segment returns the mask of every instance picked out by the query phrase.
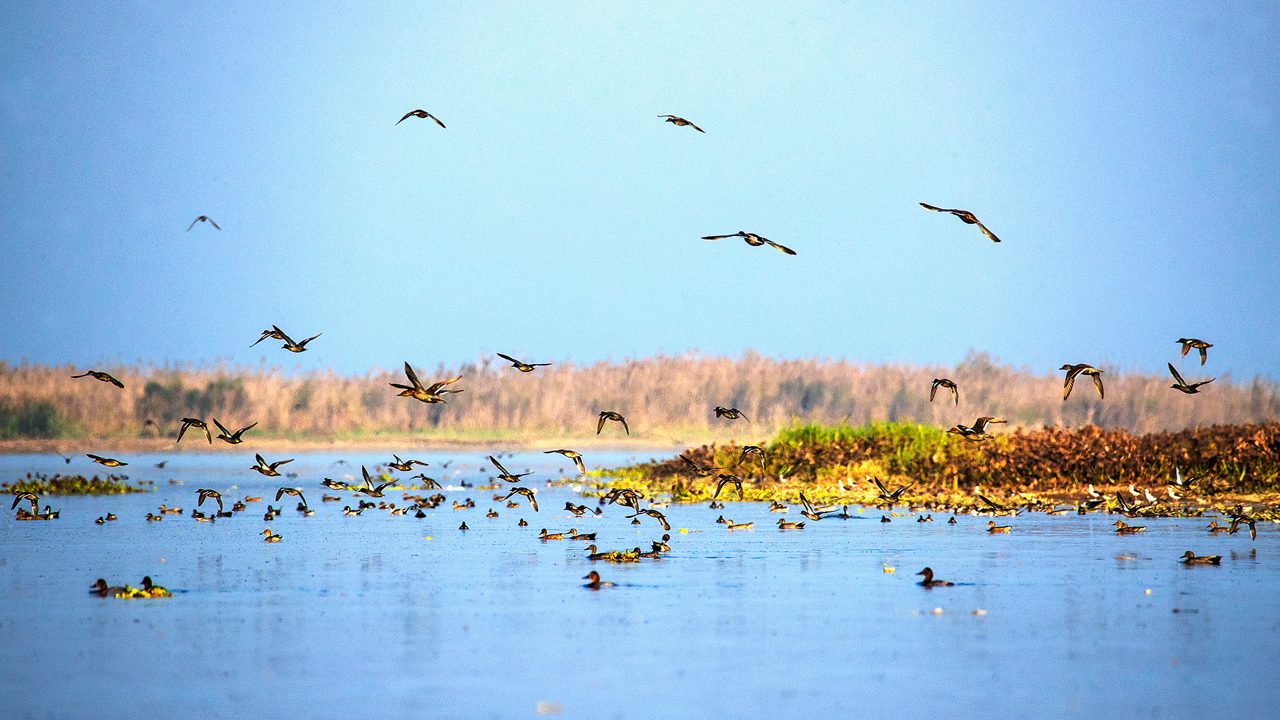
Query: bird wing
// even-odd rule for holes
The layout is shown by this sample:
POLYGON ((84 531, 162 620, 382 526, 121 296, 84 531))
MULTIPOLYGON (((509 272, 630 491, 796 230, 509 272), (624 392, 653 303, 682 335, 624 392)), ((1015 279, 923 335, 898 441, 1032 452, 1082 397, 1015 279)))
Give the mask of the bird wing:
POLYGON ((308 343, 313 340, 319 337, 323 333, 319 333, 315 335, 307 338, 298 343, 298 347, 303 347, 308 343))
POLYGON ((1200 357, 1202 366, 1206 364, 1207 358, 1207 347, 1200 347, 1199 350, 1200 357))
POLYGON ((225 435, 230 436, 232 435, 225 426, 222 425, 216 418, 212 418, 215 425, 219 430, 221 434, 225 435))
POLYGON ((279 501, 289 488, 280 487, 282 488, 278 488, 275 498, 276 501, 279 501))
MULTIPOLYGON (((405 389, 420 389, 422 386, 415 372, 407 361, 404 364, 404 368, 406 376, 411 383, 412 387, 405 389)), ((404 387, 402 386, 393 384, 393 386, 404 387)))
POLYGON ((179 433, 175 442, 180 442, 185 433, 186 430, 190 427, 190 423, 184 420, 180 429, 179 433))
POLYGON ((933 402, 936 394, 936 391, 940 384, 938 380, 934 380, 931 385, 930 392, 930 402, 933 402))
POLYGON ((1185 381, 1175 367, 1170 363, 1168 363, 1168 368, 1176 382, 1181 385, 1186 385, 1185 381))
MULTIPOLYGON (((103 373, 107 380, 109 382, 119 388, 123 388, 124 387, 123 383, 110 374, 103 373)), ((1204 352, 1202 349, 1202 354, 1204 352)))
POLYGON ((601 433, 602 430, 607 418, 606 413, 601 413, 598 420, 597 431, 597 435, 601 433))
POLYGON ((1184 341, 1180 341, 1182 346, 1181 353, 1180 357, 1185 357, 1188 353, 1191 346, 1189 342, 1184 341))
POLYGON ((426 116, 434 121, 438 125, 443 129, 447 128, 445 125, 439 118, 428 112, 426 116))
POLYGON ((586 470, 584 462, 580 456, 573 457, 573 459, 576 466, 580 474, 586 474, 587 470, 586 470))
POLYGON ((187 229, 188 233, 190 231, 199 220, 199 218, 198 218, 194 220, 193 220, 187 229))
MULTIPOLYGON (((1069 396, 1073 388, 1076 376, 1079 372, 1078 368, 1073 368, 1068 370, 1065 378, 1063 400, 1065 401, 1069 396)), ((975 425, 975 429, 978 429, 975 425)))
POLYGON ((233 436, 239 436, 250 429, 251 429, 259 423, 255 421, 249 425, 237 431, 233 436))
POLYGON ((954 399, 954 403, 958 408, 958 388, 953 382, 950 389, 953 394, 954 399))
POLYGON ((629 435, 629 428, 626 421, 625 417, 619 416, 619 421, 622 424, 627 435, 629 435))
POLYGON ((295 459, 287 459, 271 463, 269 467, 273 470, 281 465, 290 463, 295 459))
POLYGON ((982 223, 980 221, 975 223, 983 234, 994 242, 998 243, 1002 241, 993 233, 982 223))
POLYGON ((367 471, 366 467, 362 465, 361 468, 364 484, 368 488, 373 488, 373 485, 371 477, 367 471))
POLYGON ((219 230, 221 229, 219 225, 211 218, 206 217, 206 221, 210 223, 215 229, 219 230))
POLYGON ((296 346, 297 344, 285 333, 277 327, 273 326, 273 328, 279 335, 278 339, 283 340, 286 344, 286 346, 291 345, 296 346))
POLYGON ((406 119, 414 115, 414 113, 418 111, 414 110, 416 111, 411 111, 402 116, 398 122, 397 120, 396 126, 402 122, 406 119))
POLYGON ((782 252, 789 255, 796 255, 795 251, 785 246, 765 238, 761 238, 764 242, 766 244, 777 249, 782 252))
POLYGON ((930 205, 926 203, 921 202, 919 205, 928 210, 939 212, 953 213, 956 211, 952 209, 948 209, 930 205))
POLYGON ((705 134, 705 131, 697 125, 689 121, 689 125, 698 131, 705 134))
POLYGON ((499 470, 502 475, 509 475, 508 471, 502 466, 496 458, 490 455, 488 458, 495 467, 499 470))
POLYGON ((1100 374, 1093 374, 1092 378, 1097 389, 1099 393, 1100 399, 1104 399, 1104 392, 1103 383, 1101 379, 1100 374))
MULTIPOLYGON (((426 392, 429 394, 437 394, 445 386, 454 383, 461 379, 461 375, 437 382, 426 388, 426 392)), ((448 392, 463 392, 460 390, 454 390, 448 392)))
POLYGON ((735 234, 718 235, 704 236, 700 239, 709 240, 716 240, 729 238, 734 237, 740 237, 739 233, 733 233, 735 234))
POLYGON ((495 353, 500 357, 516 365, 524 364, 512 357, 502 353, 495 353))
POLYGON ((532 508, 535 512, 539 512, 536 498, 531 492, 525 495, 528 499, 532 508))

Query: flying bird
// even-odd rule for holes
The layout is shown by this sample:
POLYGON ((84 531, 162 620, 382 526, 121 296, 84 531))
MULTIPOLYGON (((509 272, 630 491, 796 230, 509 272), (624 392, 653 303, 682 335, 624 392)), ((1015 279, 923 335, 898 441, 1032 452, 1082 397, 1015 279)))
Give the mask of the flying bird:
POLYGON ((213 226, 217 230, 221 229, 219 225, 211 218, 205 215, 199 215, 189 226, 187 230, 189 232, 198 222, 206 222, 213 226))
POLYGON ((1067 399, 1073 388, 1077 375, 1085 375, 1091 377, 1099 394, 1100 399, 1104 399, 1104 390, 1101 378, 1102 371, 1090 365, 1081 363, 1083 364, 1065 364, 1059 369, 1066 371, 1063 400, 1067 399))
POLYGON ((873 476, 872 479, 878 490, 878 499, 890 506, 899 499, 904 492, 915 484, 914 482, 899 487, 893 491, 889 491, 888 489, 879 478, 873 476))
POLYGON ((950 390, 953 395, 955 405, 958 406, 958 388, 954 381, 947 378, 936 378, 932 380, 930 394, 930 402, 933 402, 938 388, 941 387, 950 390))
POLYGON ((743 419, 750 423, 750 420, 736 407, 730 408, 726 408, 722 406, 717 406, 714 411, 717 418, 723 417, 731 420, 738 419, 743 419))
POLYGON ((85 454, 93 461, 106 467, 119 467, 128 465, 128 463, 117 459, 104 457, 92 454, 85 454))
POLYGON ((405 114, 396 124, 397 125, 410 117, 416 117, 422 119, 430 119, 432 120, 443 129, 447 126, 443 123, 440 119, 429 112, 422 109, 415 109, 405 114))
POLYGON ((442 396, 448 393, 460 393, 464 390, 445 389, 444 387, 461 379, 461 375, 446 380, 440 381, 424 387, 407 361, 403 364, 405 373, 411 385, 407 385, 396 383, 390 383, 391 386, 403 390, 397 396, 404 397, 411 397, 425 403, 432 404, 446 402, 442 396))
POLYGON ((1176 389, 1186 394, 1194 394, 1198 393, 1200 387, 1214 381, 1217 378, 1212 378, 1208 380, 1192 383, 1187 383, 1172 364, 1168 362, 1168 368, 1176 382, 1170 387, 1176 389))
POLYGON ((255 422, 232 433, 215 418, 212 419, 214 423, 221 433, 215 437, 230 444, 239 444, 243 442, 242 434, 254 427, 259 423, 255 422))
POLYGON ((30 501, 32 508, 31 515, 37 515, 39 511, 38 502, 38 496, 31 492, 24 492, 15 494, 13 502, 11 506, 11 510, 15 509, 22 501, 30 501))
POLYGON ((580 474, 586 474, 586 469, 581 454, 571 449, 557 449, 559 450, 544 451, 544 454, 560 454, 565 457, 573 460, 577 469, 580 474))
POLYGON ((670 531, 671 527, 664 514, 658 510, 649 508, 637 509, 636 513, 626 517, 636 518, 640 515, 646 515, 655 518, 660 524, 665 531, 670 531))
POLYGON ((718 468, 711 466, 701 466, 694 461, 683 454, 680 454, 679 457, 695 474, 701 477, 707 477, 716 472, 718 468))
POLYGON ((203 430, 210 445, 212 442, 212 435, 205 421, 197 418, 183 418, 181 427, 175 442, 180 442, 187 429, 194 427, 203 430))
POLYGON ((201 506, 206 499, 211 499, 217 502, 219 514, 223 511, 223 503, 221 495, 218 491, 210 489, 202 489, 198 489, 198 499, 197 506, 201 506))
POLYGON ((921 202, 920 205, 924 208, 928 210, 953 214, 967 224, 973 224, 978 226, 982 233, 994 242, 999 243, 1000 239, 993 233, 982 223, 978 219, 973 213, 966 210, 942 208, 934 206, 921 202))
POLYGON ((739 231, 733 234, 702 236, 703 240, 716 240, 737 237, 743 238, 746 243, 754 247, 767 245, 789 255, 796 255, 795 251, 787 247, 772 241, 756 234, 744 231, 739 231))
POLYGON ((272 328, 280 332, 281 338, 286 343, 281 347, 291 352, 298 353, 305 352, 307 344, 321 335, 320 333, 302 340, 298 342, 294 342, 291 338, 277 327, 272 328))
POLYGON ((281 340, 286 340, 286 335, 278 327, 273 325, 272 328, 263 331, 259 339, 249 346, 251 347, 255 346, 259 343, 269 338, 281 340))
POLYGON ((493 465, 499 470, 500 474, 497 479, 513 483, 518 482, 520 478, 532 474, 532 471, 519 474, 512 474, 506 470, 494 456, 491 455, 487 457, 493 465))
POLYGON ((502 353, 495 353, 500 357, 512 363, 512 366, 523 373, 528 373, 533 371, 537 367, 548 366, 552 363, 526 363, 509 356, 502 353))
POLYGON ((985 430, 988 423, 1004 423, 1008 421, 997 417, 984 416, 976 419, 972 427, 961 424, 958 424, 946 432, 956 434, 970 440, 979 441, 992 437, 985 430))
POLYGON ((513 496, 518 494, 524 496, 528 501, 533 510, 537 513, 538 507, 534 490, 526 487, 518 486, 512 488, 508 495, 503 498, 503 500, 508 500, 513 496))
POLYGON ((95 370, 89 370, 82 374, 70 376, 73 378, 91 377, 100 381, 107 382, 119 388, 124 388, 123 383, 108 373, 95 370))
POLYGON ((1181 352, 1181 357, 1185 357, 1191 349, 1196 349, 1199 351, 1201 366, 1205 365, 1207 358, 1207 349, 1213 345, 1202 340, 1193 338, 1180 338, 1176 341, 1182 345, 1181 352))
POLYGON ((279 487, 274 498, 278 502, 284 495, 288 495, 298 497, 303 508, 306 509, 309 507, 301 489, 292 487, 279 487))
POLYGON ((740 466, 750 455, 758 455, 760 459, 760 463, 762 472, 766 472, 767 456, 765 451, 762 447, 755 445, 747 445, 742 448, 738 462, 740 466))
POLYGON ((671 123, 679 127, 689 126, 701 133, 705 133, 704 130, 695 124, 688 120, 678 116, 668 114, 666 115, 660 115, 657 117, 665 118, 665 122, 671 123))
POLYGON ((629 428, 625 419, 621 414, 613 411, 601 411, 599 415, 597 430, 597 434, 600 434, 607 420, 608 421, 616 421, 621 423, 628 436, 629 434, 629 428))
POLYGON ((395 470, 405 472, 410 471, 414 465, 420 465, 427 468, 428 463, 415 459, 405 460, 401 460, 398 455, 393 454, 393 462, 387 464, 388 467, 395 470))
POLYGON ((293 461, 293 459, 288 459, 271 463, 267 463, 265 459, 259 454, 255 454, 256 465, 249 468, 255 470, 265 476, 270 477, 276 477, 280 475, 277 469, 279 466, 293 461))
POLYGON ((730 484, 734 485, 737 491, 740 500, 744 499, 744 495, 742 485, 743 479, 737 475, 729 474, 719 474, 717 477, 717 485, 712 500, 716 499, 725 485, 730 484))
POLYGON ((362 464, 361 468, 363 480, 363 485, 355 491, 372 497, 382 497, 384 489, 396 483, 394 479, 375 486, 372 476, 368 472, 366 468, 362 464))

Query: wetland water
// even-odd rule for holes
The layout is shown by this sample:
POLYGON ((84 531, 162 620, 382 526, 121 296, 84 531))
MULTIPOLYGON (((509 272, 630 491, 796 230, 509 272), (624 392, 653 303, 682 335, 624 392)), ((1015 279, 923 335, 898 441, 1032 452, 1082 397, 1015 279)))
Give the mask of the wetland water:
MULTIPOLYGON (((62 514, 50 522, 0 521, 3 650, 0 654, 0 695, 6 717, 305 717, 466 718, 559 716, 569 718, 917 716, 1056 717, 1269 717, 1279 701, 1280 530, 1260 523, 1258 538, 1209 534, 1206 519, 1145 519, 1143 535, 1117 537, 1108 515, 1018 516, 1012 534, 989 536, 980 517, 922 524, 906 513, 886 524, 873 509, 782 533, 763 503, 674 505, 664 511, 673 526, 670 556, 630 565, 588 562, 582 542, 537 540, 538 529, 597 532, 601 549, 645 548, 663 532, 652 518, 635 528, 616 504, 599 517, 573 518, 564 502, 596 502, 542 483, 572 466, 560 457, 525 452, 502 461, 514 473, 534 468, 541 513, 490 501, 493 490, 448 490, 446 502, 422 519, 371 509, 356 518, 342 515, 342 503, 322 503, 320 480, 391 459, 384 453, 307 453, 283 468, 298 478, 266 478, 249 471, 250 452, 171 455, 164 471, 153 467, 159 456, 128 456, 131 479, 155 480, 156 492, 123 496, 42 498, 62 514), (262 495, 246 512, 208 524, 173 515, 153 524, 143 518, 162 503, 193 509, 198 486, 218 489, 226 500, 262 495), (95 578, 136 585, 147 574, 176 593, 170 600, 101 600, 86 591, 95 578), (287 495, 270 527, 284 537, 277 545, 262 542, 263 513, 277 486, 302 486, 316 515, 303 518, 287 495), (1185 567, 1176 560, 1186 550, 1223 556, 1222 566, 1185 567), (913 574, 927 565, 958 587, 924 589, 913 574), (595 592, 580 587, 591 568, 619 586, 595 592), (713 521, 720 514, 756 529, 730 532, 713 521), (450 503, 469 497, 477 507, 455 512, 450 503), (109 511, 121 519, 99 527, 93 520, 109 511)), ((455 487, 463 479, 479 484, 492 474, 481 451, 413 454, 431 463, 427 474, 455 487)), ((99 468, 80 456, 69 467, 55 456, 0 456, 0 477, 9 482, 30 471, 92 473, 99 468)), ((587 453, 591 468, 664 453, 587 453)), ((383 499, 405 505, 398 490, 383 499)))

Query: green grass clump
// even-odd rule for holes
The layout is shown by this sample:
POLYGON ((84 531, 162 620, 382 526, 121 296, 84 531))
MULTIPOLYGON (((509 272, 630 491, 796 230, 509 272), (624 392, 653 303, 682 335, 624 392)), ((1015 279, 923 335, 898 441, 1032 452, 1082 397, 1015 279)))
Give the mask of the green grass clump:
POLYGON ((104 478, 95 475, 90 478, 80 475, 65 475, 57 474, 50 476, 40 473, 28 473, 25 478, 9 483, 0 483, 0 492, 13 494, 31 492, 41 496, 50 495, 109 495, 148 492, 147 488, 130 484, 125 476, 109 475, 104 478))

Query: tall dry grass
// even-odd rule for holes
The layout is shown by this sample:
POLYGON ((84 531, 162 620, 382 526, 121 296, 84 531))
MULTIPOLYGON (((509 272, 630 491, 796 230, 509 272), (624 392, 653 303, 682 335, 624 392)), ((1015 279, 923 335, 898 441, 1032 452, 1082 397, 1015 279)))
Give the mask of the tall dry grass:
MULTIPOLYGON (((1193 397, 1171 390, 1169 377, 1106 371, 1107 400, 1099 401, 1088 378, 1078 382, 1069 402, 1061 401, 1062 375, 1035 374, 975 353, 954 368, 864 364, 821 360, 778 360, 751 354, 736 359, 690 355, 582 365, 563 363, 522 375, 495 357, 456 367, 415 367, 424 383, 461 373, 463 394, 449 395, 447 405, 427 405, 397 396, 388 383, 402 380, 399 369, 347 376, 324 371, 293 376, 271 368, 193 367, 102 367, 126 383, 123 391, 91 379, 69 379, 81 368, 0 364, 0 415, 47 403, 57 409, 58 434, 97 437, 143 437, 174 434, 182 416, 216 417, 232 428, 257 421, 259 436, 357 439, 381 435, 471 438, 544 438, 594 435, 597 412, 614 409, 626 415, 635 438, 680 442, 735 437, 770 437, 777 429, 799 422, 913 421, 945 427, 983 415, 1000 415, 1014 427, 1097 425, 1143 433, 1225 423, 1264 422, 1280 419, 1280 385, 1270 381, 1232 382, 1221 378, 1193 397), (952 377, 961 389, 958 409, 942 391, 932 404, 927 397, 932 377, 952 377), (715 419, 714 405, 738 406, 752 421, 751 425, 715 419)), ((1188 376, 1201 377, 1198 366, 1188 376)), ((605 433, 620 432, 614 424, 605 433)))

